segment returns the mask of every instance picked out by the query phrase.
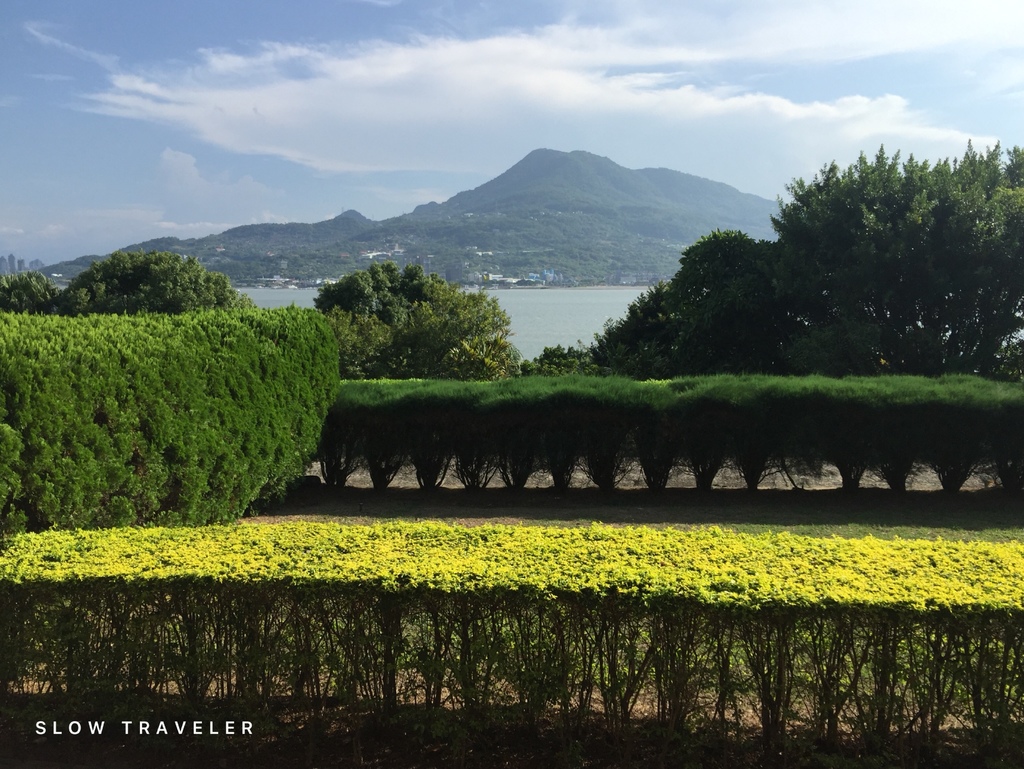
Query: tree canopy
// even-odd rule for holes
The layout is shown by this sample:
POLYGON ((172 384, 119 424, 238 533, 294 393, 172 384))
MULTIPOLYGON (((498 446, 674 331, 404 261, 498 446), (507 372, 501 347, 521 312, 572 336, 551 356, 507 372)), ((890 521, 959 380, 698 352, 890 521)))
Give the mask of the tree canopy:
POLYGON ((37 270, 0 276, 0 311, 36 314, 45 314, 52 311, 54 302, 60 292, 59 287, 50 279, 37 270))
POLYGON ((571 345, 565 348, 561 345, 549 346, 544 347, 541 353, 531 361, 524 360, 521 365, 521 371, 522 375, 541 376, 560 376, 574 374, 594 376, 601 373, 599 368, 595 363, 590 350, 581 343, 579 347, 571 345))
POLYGON ((235 291, 224 274, 209 271, 193 257, 185 257, 169 252, 128 252, 118 251, 95 263, 71 280, 68 286, 55 300, 56 312, 66 315, 78 315, 92 313, 134 314, 144 312, 175 314, 195 310, 251 306, 251 300, 235 291))
POLYGON ((410 265, 401 270, 393 262, 384 262, 346 276, 335 283, 322 287, 314 305, 326 315, 339 342, 342 378, 409 378, 498 379, 517 373, 520 355, 510 341, 511 331, 509 318, 494 298, 481 292, 467 292, 434 274, 426 275, 420 266, 410 265))
POLYGON ((809 183, 797 178, 787 189, 791 197, 773 218, 777 241, 755 241, 740 232, 713 232, 684 251, 680 269, 669 285, 655 288, 631 306, 627 317, 608 326, 593 348, 597 363, 638 377, 725 372, 860 374, 896 373, 932 375, 949 372, 995 374, 1002 366, 1011 342, 1024 326, 1024 150, 992 148, 981 154, 969 146, 962 158, 930 164, 879 152, 842 170, 832 162, 809 183))

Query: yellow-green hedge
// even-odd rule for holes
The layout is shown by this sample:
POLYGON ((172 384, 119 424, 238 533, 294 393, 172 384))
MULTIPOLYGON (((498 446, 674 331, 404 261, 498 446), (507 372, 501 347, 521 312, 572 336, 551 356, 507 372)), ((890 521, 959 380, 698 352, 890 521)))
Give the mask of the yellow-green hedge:
POLYGON ((160 528, 40 533, 15 537, 0 559, 0 582, 20 584, 105 581, 149 583, 162 580, 231 581, 252 584, 281 582, 326 585, 367 585, 390 591, 428 589, 449 592, 525 591, 545 595, 628 595, 643 600, 676 596, 715 606, 764 607, 849 606, 928 610, 1024 610, 1024 544, 949 541, 816 538, 785 533, 753 535, 728 532, 713 528, 690 530, 609 527, 561 528, 511 526, 455 527, 437 523, 395 523, 364 527, 298 523, 269 526, 221 526, 175 529, 160 528))
POLYGON ((818 750, 912 766, 945 750, 1022 766, 1024 755, 1024 545, 972 542, 812 539, 788 534, 751 536, 713 529, 690 531, 609 528, 457 527, 423 523, 351 527, 318 524, 60 532, 16 536, 0 558, 0 707, 9 696, 45 703, 48 718, 156 711, 202 718, 218 713, 266 714, 305 710, 317 717, 400 719, 405 734, 445 733, 465 751, 487 744, 496 727, 514 730, 548 724, 562 750, 614 751, 623 763, 638 751, 655 751, 670 763, 683 764, 713 746, 715 756, 754 749, 764 762, 799 766, 818 750))

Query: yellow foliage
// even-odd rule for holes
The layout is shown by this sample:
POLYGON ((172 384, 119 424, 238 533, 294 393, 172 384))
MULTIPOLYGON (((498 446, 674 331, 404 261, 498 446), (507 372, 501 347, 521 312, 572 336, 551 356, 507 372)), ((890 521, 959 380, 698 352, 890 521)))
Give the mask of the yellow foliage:
POLYGON ((154 528, 40 533, 15 536, 0 558, 0 582, 14 583, 195 581, 276 582, 362 586, 393 591, 429 589, 448 593, 521 591, 536 595, 596 597, 614 593, 644 601, 681 599, 718 607, 850 607, 907 609, 915 612, 950 609, 1018 611, 1024 608, 1024 545, 1009 543, 820 538, 781 534, 747 535, 711 528, 688 531, 609 527, 569 528, 493 526, 468 528, 425 522, 353 526, 303 523, 268 526, 235 525, 198 528, 154 528))

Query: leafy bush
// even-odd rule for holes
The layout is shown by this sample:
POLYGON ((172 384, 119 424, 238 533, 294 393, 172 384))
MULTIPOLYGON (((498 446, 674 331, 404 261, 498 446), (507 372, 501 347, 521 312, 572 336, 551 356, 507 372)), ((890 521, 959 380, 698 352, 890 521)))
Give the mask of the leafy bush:
POLYGON ((133 314, 146 312, 175 314, 210 309, 235 309, 252 306, 251 300, 233 289, 227 277, 220 273, 206 270, 195 257, 186 257, 170 252, 131 252, 117 251, 106 258, 95 262, 72 279, 67 288, 54 296, 51 302, 58 314, 77 315, 96 313, 133 314))
POLYGON ((315 301, 316 308, 324 313, 335 333, 340 353, 341 376, 347 379, 379 378, 435 378, 465 380, 490 380, 504 378, 518 373, 520 355, 509 340, 511 333, 510 320, 495 298, 483 292, 468 292, 434 274, 427 275, 420 266, 409 265, 402 271, 393 262, 383 262, 353 273, 322 287, 315 301))
POLYGON ((157 523, 194 524, 234 520, 254 503, 281 494, 289 482, 303 472, 318 443, 327 407, 336 392, 337 355, 329 329, 316 312, 293 309, 217 311, 171 316, 89 316, 75 317, 0 315, 0 379, 5 417, 0 439, 6 448, 0 480, 3 528, 10 531, 157 523))

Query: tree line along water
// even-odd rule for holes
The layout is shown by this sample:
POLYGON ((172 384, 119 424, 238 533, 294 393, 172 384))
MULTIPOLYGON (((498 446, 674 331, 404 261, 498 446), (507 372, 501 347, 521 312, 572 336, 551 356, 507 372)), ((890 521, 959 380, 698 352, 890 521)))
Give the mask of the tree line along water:
MULTIPOLYGON (((557 345, 568 346, 581 341, 588 345, 595 333, 599 333, 607 320, 622 317, 631 302, 638 298, 647 287, 590 287, 586 288, 515 289, 499 290, 492 292, 509 316, 514 334, 512 341, 525 359, 532 359, 541 353, 544 347, 557 345)), ((300 307, 312 307, 318 291, 308 289, 245 288, 241 292, 251 297, 258 307, 271 308, 294 304, 300 307)))

